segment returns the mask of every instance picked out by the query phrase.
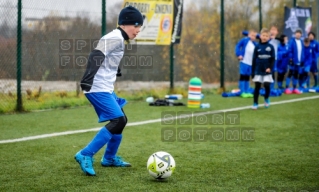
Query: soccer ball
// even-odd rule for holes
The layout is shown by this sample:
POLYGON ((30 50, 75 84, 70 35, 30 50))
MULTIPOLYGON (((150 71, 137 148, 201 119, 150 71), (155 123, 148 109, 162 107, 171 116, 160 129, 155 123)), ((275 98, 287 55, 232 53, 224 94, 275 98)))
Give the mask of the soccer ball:
POLYGON ((163 179, 167 178, 171 176, 175 169, 175 161, 173 157, 168 153, 167 152, 159 151, 160 152, 153 153, 149 158, 147 164, 147 170, 148 170, 150 175, 156 179, 163 179))

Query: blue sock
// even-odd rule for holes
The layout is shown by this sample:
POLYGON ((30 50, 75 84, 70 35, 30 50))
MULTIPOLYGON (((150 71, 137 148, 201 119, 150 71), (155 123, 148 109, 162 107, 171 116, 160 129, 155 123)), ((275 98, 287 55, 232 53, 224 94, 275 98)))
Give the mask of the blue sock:
POLYGON ((248 81, 244 81, 244 92, 246 93, 250 92, 249 91, 250 82, 248 81))
POLYGON ((286 80, 286 88, 289 88, 290 84, 291 78, 287 77, 286 80))
POLYGON ((318 75, 314 75, 314 86, 317 86, 318 80, 318 75))
POLYGON ((122 139, 122 134, 114 134, 111 139, 108 143, 105 151, 104 156, 105 159, 114 158, 117 152, 122 139))
POLYGON ((239 88, 242 94, 243 92, 244 94, 245 88, 245 84, 244 83, 246 82, 242 81, 239 81, 239 88))
POLYGON ((91 157, 95 154, 111 139, 112 135, 105 127, 102 127, 101 129, 96 135, 90 143, 83 149, 82 148, 81 154, 85 156, 89 156, 91 157))
POLYGON ((277 82, 278 88, 282 88, 282 82, 277 82))

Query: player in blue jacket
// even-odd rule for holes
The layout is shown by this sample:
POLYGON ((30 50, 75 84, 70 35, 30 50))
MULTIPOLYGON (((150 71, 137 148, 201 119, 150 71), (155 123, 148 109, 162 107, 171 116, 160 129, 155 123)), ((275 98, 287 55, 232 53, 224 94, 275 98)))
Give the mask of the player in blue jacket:
MULTIPOLYGON (((310 47, 310 42, 309 38, 305 38, 304 41, 304 62, 303 66, 300 67, 299 76, 299 86, 303 88, 306 88, 308 79, 309 81, 309 75, 310 69, 312 62, 312 53, 313 51, 311 45, 310 47)), ((307 88, 309 88, 308 86, 307 88)))
POLYGON ((256 43, 254 42, 256 38, 256 31, 254 30, 250 30, 247 37, 242 38, 237 44, 235 49, 235 53, 237 57, 240 62, 240 73, 239 84, 239 88, 241 91, 243 97, 250 97, 250 95, 248 92, 249 87, 250 83, 249 82, 251 73, 251 69, 253 53, 256 43))
POLYGON ((255 47, 253 55, 252 72, 253 81, 255 82, 254 98, 253 105, 252 109, 257 109, 258 107, 258 99, 261 86, 261 84, 263 84, 265 88, 265 94, 264 96, 265 106, 267 109, 270 105, 269 94, 270 96, 270 83, 273 83, 272 71, 275 60, 275 51, 273 46, 269 43, 270 33, 268 29, 262 29, 260 33, 260 43, 255 47))
POLYGON ((114 92, 114 84, 118 75, 119 77, 119 65, 124 53, 125 46, 124 42, 135 38, 140 31, 140 29, 143 24, 143 18, 141 13, 136 8, 129 6, 121 10, 118 19, 118 23, 119 27, 101 38, 96 47, 90 54, 89 57, 86 70, 81 81, 81 87, 85 95, 94 108, 98 116, 100 123, 105 122, 109 122, 104 126, 103 126, 87 146, 77 152, 74 158, 79 164, 83 172, 87 175, 92 176, 96 176, 93 166, 93 157, 103 146, 107 144, 105 152, 101 160, 101 165, 105 167, 129 167, 132 165, 124 161, 118 156, 116 156, 117 152, 122 140, 122 134, 127 122, 127 118, 122 108, 126 103, 125 99, 118 98, 114 92))
POLYGON ((280 36, 280 45, 278 46, 277 55, 277 70, 278 74, 277 79, 278 88, 283 90, 284 89, 283 84, 283 82, 285 75, 287 72, 289 60, 288 51, 288 37, 284 34, 280 36))
MULTIPOLYGON (((314 80, 314 87, 317 87, 318 85, 318 68, 317 61, 319 54, 319 43, 315 40, 316 34, 314 32, 310 32, 308 35, 308 37, 310 40, 310 45, 312 49, 312 62, 310 70, 311 74, 312 73, 314 80)), ((308 83, 307 81, 308 86, 308 88, 310 84, 308 80, 308 83)))
POLYGON ((301 94, 301 93, 297 88, 297 86, 299 78, 299 73, 300 67, 304 65, 304 45, 301 39, 302 31, 299 27, 295 32, 295 37, 290 40, 289 43, 289 66, 289 71, 288 76, 286 79, 286 88, 285 93, 288 94, 294 93, 295 94, 301 94), (292 77, 293 83, 293 91, 290 91, 289 87, 290 81, 290 77, 292 77))
POLYGON ((275 52, 275 60, 274 65, 272 70, 272 74, 274 81, 275 82, 270 84, 272 90, 273 88, 274 90, 274 85, 276 81, 275 74, 277 71, 277 58, 278 58, 277 54, 278 48, 280 44, 280 42, 277 37, 279 32, 278 27, 274 24, 272 24, 270 28, 270 38, 269 43, 274 46, 275 52))

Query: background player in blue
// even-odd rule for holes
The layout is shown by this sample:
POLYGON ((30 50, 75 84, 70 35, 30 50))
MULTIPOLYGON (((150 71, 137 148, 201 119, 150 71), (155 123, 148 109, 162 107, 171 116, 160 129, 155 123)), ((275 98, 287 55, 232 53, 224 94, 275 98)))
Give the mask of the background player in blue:
MULTIPOLYGON (((312 60, 312 47, 310 46, 310 42, 309 38, 305 38, 304 41, 304 64, 301 68, 300 66, 299 77, 299 86, 303 88, 306 88, 307 85, 306 84, 309 78, 310 66, 311 68, 312 60)), ((307 88, 309 88, 308 86, 307 88)))
POLYGON ((235 49, 235 53, 237 57, 240 62, 240 71, 239 88, 241 91, 243 97, 251 96, 248 92, 250 81, 249 83, 251 73, 251 69, 253 53, 256 43, 254 42, 256 38, 256 31, 254 30, 249 30, 248 35, 248 37, 245 37, 240 40, 237 44, 235 49))
POLYGON ((270 92, 270 83, 273 83, 272 72, 270 71, 274 68, 273 67, 275 60, 275 51, 273 46, 268 42, 270 37, 270 33, 268 29, 262 29, 260 33, 260 43, 256 45, 253 55, 252 72, 253 81, 255 82, 255 87, 254 94, 253 105, 252 109, 257 109, 258 107, 258 99, 261 86, 261 84, 263 84, 265 88, 265 96, 264 94, 265 107, 268 108, 270 104, 269 98, 270 92))
POLYGON ((283 81, 286 73, 287 71, 289 61, 288 52, 288 37, 284 34, 280 36, 280 45, 278 46, 277 55, 277 70, 278 74, 277 78, 278 88, 283 90, 284 89, 283 85, 283 81))
POLYGON ((301 39, 302 33, 302 31, 299 27, 295 32, 295 37, 290 40, 289 43, 289 63, 290 67, 288 76, 287 80, 288 82, 288 78, 292 76, 293 84, 293 91, 291 92, 288 86, 290 85, 288 84, 290 83, 286 82, 286 88, 285 93, 288 94, 294 93, 295 94, 301 94, 301 93, 297 88, 298 81, 299 77, 299 68, 304 65, 304 47, 303 43, 301 39))
POLYGON ((270 38, 269 43, 274 46, 275 52, 275 62, 272 70, 272 74, 274 81, 274 83, 271 83, 271 89, 274 89, 274 85, 276 80, 275 75, 275 74, 277 71, 277 56, 278 46, 280 45, 280 41, 277 38, 279 31, 276 25, 274 23, 272 26, 271 24, 270 31, 270 38))
POLYGON ((86 70, 81 81, 81 87, 87 98, 93 106, 98 116, 100 122, 104 122, 109 121, 109 123, 102 127, 90 143, 76 154, 74 158, 79 163, 82 170, 86 175, 93 176, 96 174, 93 168, 93 156, 107 143, 107 147, 101 161, 101 165, 107 167, 113 166, 118 167, 127 167, 132 166, 128 163, 123 161, 120 157, 116 156, 120 144, 122 139, 122 132, 127 122, 127 118, 122 108, 126 103, 125 99, 117 98, 114 92, 114 83, 116 79, 116 76, 119 76, 119 65, 124 53, 124 41, 135 38, 139 32, 143 22, 143 18, 141 13, 135 8, 130 6, 121 10, 118 20, 119 27, 101 38, 95 49, 90 53, 86 70))
MULTIPOLYGON (((317 61, 319 54, 319 43, 315 40, 316 34, 313 32, 309 32, 308 37, 310 40, 310 45, 312 49, 312 62, 310 70, 311 74, 312 73, 314 80, 314 87, 317 87, 318 85, 318 68, 317 61)), ((309 80, 308 83, 308 88, 310 85, 309 80)))

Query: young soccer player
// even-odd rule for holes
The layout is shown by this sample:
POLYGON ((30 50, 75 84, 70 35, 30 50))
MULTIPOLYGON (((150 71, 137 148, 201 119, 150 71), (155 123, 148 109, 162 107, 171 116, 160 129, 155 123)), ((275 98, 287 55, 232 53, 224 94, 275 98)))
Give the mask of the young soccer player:
POLYGON ((240 62, 240 70, 239 89, 240 89, 242 94, 241 96, 244 97, 250 97, 252 96, 248 93, 250 82, 249 83, 251 73, 251 69, 252 61, 253 51, 255 47, 256 43, 254 42, 256 38, 256 31, 251 29, 248 33, 248 37, 245 37, 240 40, 237 44, 235 49, 235 53, 237 57, 240 62))
POLYGON ((277 79, 278 88, 282 90, 284 90, 283 83, 284 78, 287 71, 289 61, 288 52, 288 37, 284 34, 280 36, 280 45, 278 46, 277 55, 277 70, 278 74, 277 79))
POLYGON ((252 109, 257 109, 258 107, 258 99, 261 86, 261 84, 263 84, 265 89, 264 102, 265 100, 265 106, 267 109, 270 105, 269 94, 270 96, 270 83, 273 83, 272 72, 273 67, 275 59, 275 51, 273 46, 269 43, 270 33, 268 29, 265 28, 261 30, 260 35, 260 43, 255 47, 253 55, 252 72, 253 81, 255 82, 254 98, 253 101, 254 101, 252 109))
POLYGON ((286 79, 286 88, 285 93, 288 94, 294 93, 295 94, 301 94, 301 92, 297 89, 297 85, 299 77, 300 66, 303 66, 304 62, 304 46, 301 40, 302 32, 302 31, 299 27, 295 32, 295 37, 290 40, 289 43, 289 69, 288 77, 286 79), (291 76, 292 77, 293 87, 293 91, 291 92, 289 88, 290 80, 291 76))
POLYGON ((139 32, 143 22, 142 14, 135 8, 131 6, 129 6, 121 10, 118 20, 119 27, 101 38, 95 49, 91 53, 89 56, 87 67, 81 82, 81 87, 87 98, 93 106, 98 116, 100 122, 104 122, 109 121, 109 123, 102 127, 90 143, 76 154, 74 158, 79 164, 82 170, 86 175, 95 176, 96 174, 93 168, 93 156, 107 143, 107 147, 101 161, 101 165, 105 167, 131 167, 129 163, 123 161, 120 157, 116 156, 120 144, 122 139, 122 132, 127 122, 127 118, 122 108, 126 103, 125 99, 118 98, 114 92, 114 84, 117 75, 119 75, 119 65, 124 53, 124 41, 135 38, 139 32))
MULTIPOLYGON (((314 86, 312 87, 317 87, 318 83, 318 70, 317 61, 319 54, 319 43, 315 40, 316 34, 313 32, 309 32, 308 37, 310 40, 310 45, 312 49, 312 62, 310 70, 311 74, 312 73, 314 81, 314 86)), ((309 88, 309 80, 307 83, 309 88)))
POLYGON ((309 86, 307 86, 307 82, 309 79, 310 68, 312 63, 312 53, 313 51, 311 45, 310 47, 310 42, 309 38, 305 38, 304 41, 304 65, 300 67, 299 76, 299 86, 303 88, 309 88, 309 86))
POLYGON ((274 81, 275 82, 270 84, 272 90, 273 88, 274 90, 274 85, 276 80, 275 78, 275 74, 277 71, 277 51, 280 44, 280 42, 277 38, 279 32, 278 28, 274 23, 272 26, 271 24, 270 31, 270 38, 269 43, 274 46, 275 52, 275 62, 272 70, 272 74, 274 81))

